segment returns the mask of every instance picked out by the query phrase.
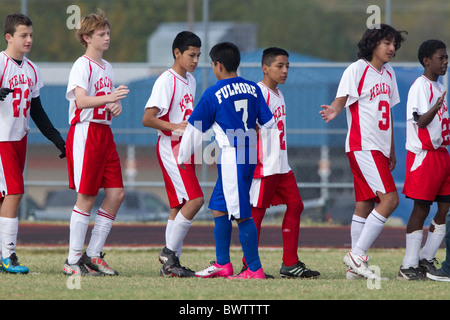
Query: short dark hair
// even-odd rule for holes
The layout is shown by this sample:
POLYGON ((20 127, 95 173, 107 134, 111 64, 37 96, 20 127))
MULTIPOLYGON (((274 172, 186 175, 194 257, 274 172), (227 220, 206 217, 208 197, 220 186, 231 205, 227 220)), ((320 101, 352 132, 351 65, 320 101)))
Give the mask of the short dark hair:
POLYGON ((16 31, 18 26, 23 25, 28 26, 32 26, 32 22, 30 18, 25 15, 21 13, 14 13, 8 15, 5 20, 4 23, 3 27, 4 35, 9 34, 14 35, 15 31, 16 31))
POLYGON ((398 31, 391 26, 386 24, 382 24, 376 28, 368 28, 363 35, 361 39, 358 43, 359 50, 357 55, 361 60, 361 58, 365 59, 369 61, 372 60, 373 51, 377 46, 381 40, 385 39, 390 40, 394 40, 395 44, 395 50, 400 49, 402 43, 405 39, 401 33, 408 33, 405 31, 398 31))
POLYGON ((263 53, 261 62, 263 66, 264 65, 270 66, 276 58, 278 56, 285 56, 289 57, 289 53, 285 50, 281 48, 275 47, 271 47, 266 49, 263 51, 263 53))
POLYGON ((213 63, 215 64, 219 62, 223 65, 228 72, 236 72, 240 64, 240 52, 238 47, 234 44, 230 42, 223 42, 213 46, 210 51, 209 55, 213 63))
POLYGON ((419 48, 418 53, 418 59, 420 63, 424 66, 423 58, 431 58, 434 53, 439 49, 446 49, 446 46, 444 42, 439 40, 431 39, 432 40, 427 40, 422 43, 419 48))
POLYGON ((200 48, 201 46, 201 40, 197 35, 192 32, 188 31, 183 31, 179 33, 178 33, 174 40, 173 39, 172 48, 172 52, 174 59, 175 57, 174 50, 179 49, 181 53, 184 53, 184 51, 188 50, 190 46, 200 48))

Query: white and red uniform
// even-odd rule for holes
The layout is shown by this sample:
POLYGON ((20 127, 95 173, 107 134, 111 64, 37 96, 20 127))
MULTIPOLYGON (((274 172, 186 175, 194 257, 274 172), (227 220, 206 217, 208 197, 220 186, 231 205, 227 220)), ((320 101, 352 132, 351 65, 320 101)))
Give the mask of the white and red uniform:
POLYGON ((260 128, 258 136, 258 160, 254 175, 250 192, 250 199, 252 206, 262 208, 267 208, 271 205, 285 204, 289 201, 296 201, 301 200, 295 177, 288 163, 287 147, 286 142, 286 106, 283 94, 279 88, 276 93, 270 89, 260 81, 258 84, 261 89, 265 100, 274 117, 275 125, 270 128, 260 128))
POLYGON ((388 168, 392 139, 392 129, 391 108, 400 102, 395 74, 393 69, 389 64, 385 64, 380 72, 364 59, 360 59, 349 66, 345 71, 341 79, 337 92, 337 97, 349 96, 346 102, 346 109, 348 128, 348 132, 345 145, 345 149, 349 158, 354 177, 356 202, 376 198, 376 192, 388 193, 396 190, 394 181, 388 168), (385 158, 375 155, 380 152, 385 158), (363 150, 364 156, 359 152, 363 150), (366 185, 356 185, 361 183, 366 185))
MULTIPOLYGON (((162 171, 171 208, 177 207, 187 201, 204 196, 195 173, 195 165, 192 160, 190 164, 185 164, 186 169, 181 169, 178 165, 177 161, 178 153, 178 146, 181 140, 181 136, 172 134, 172 131, 158 130, 159 137, 157 145, 157 155, 162 171)), ((193 111, 196 86, 196 82, 194 77, 190 73, 186 73, 186 78, 179 75, 173 69, 169 69, 162 74, 156 81, 153 87, 151 95, 144 109, 156 107, 160 110, 157 116, 159 119, 173 123, 180 123, 187 120, 189 116, 193 111)))
POLYGON ((24 193, 23 175, 23 171, 25 163, 26 153, 27 134, 29 129, 31 99, 38 97, 43 84, 40 72, 36 65, 24 57, 22 63, 19 65, 4 52, 0 52, 0 87, 13 89, 14 91, 6 96, 4 101, 0 101, 0 199, 7 194, 19 194, 24 193))
POLYGON ((420 128, 414 118, 413 113, 415 112, 420 116, 428 112, 435 104, 438 98, 441 97, 445 90, 444 86, 438 82, 431 81, 423 75, 415 81, 411 87, 408 95, 407 110, 407 138, 406 142, 407 156, 407 164, 405 182, 403 193, 410 198, 431 201, 435 201, 437 196, 441 195, 450 196, 450 158, 447 147, 450 143, 450 124, 447 103, 445 99, 441 108, 425 129, 420 128))
POLYGON ((76 105, 75 96, 75 88, 79 87, 85 89, 89 96, 107 95, 114 91, 113 70, 111 66, 107 61, 103 60, 101 65, 86 56, 81 56, 74 64, 71 70, 66 94, 66 98, 70 101, 69 112, 69 123, 71 124, 66 143, 70 187, 80 193, 91 195, 97 195, 99 188, 123 188, 123 183, 120 162, 110 125, 112 117, 110 113, 105 110, 105 105, 94 108, 79 109, 76 105))

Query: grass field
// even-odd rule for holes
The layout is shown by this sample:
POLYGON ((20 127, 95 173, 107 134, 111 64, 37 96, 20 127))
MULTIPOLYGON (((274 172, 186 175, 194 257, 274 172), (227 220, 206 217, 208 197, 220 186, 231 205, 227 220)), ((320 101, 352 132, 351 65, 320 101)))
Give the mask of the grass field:
MULTIPOLYGON (((344 275, 346 269, 342 262, 346 249, 300 249, 301 259, 310 267, 321 272, 321 278, 313 280, 283 279, 278 274, 281 261, 281 249, 261 249, 260 253, 265 272, 276 276, 271 280, 240 280, 185 278, 164 278, 159 276, 160 264, 157 260, 159 249, 142 248, 138 249, 128 248, 105 248, 107 262, 121 273, 119 277, 87 277, 79 278, 63 276, 61 269, 67 253, 66 248, 19 248, 17 252, 21 262, 29 267, 31 271, 28 275, 16 275, 0 273, 0 284, 2 288, 13 288, 13 290, 0 290, 0 300, 68 300, 72 299, 83 300, 187 300, 255 300, 259 301, 264 300, 375 300, 379 299, 396 300, 420 300, 449 299, 449 283, 428 281, 422 282, 412 282, 400 281, 396 279, 398 268, 403 258, 404 249, 387 250, 375 249, 370 252, 370 264, 379 266, 382 276, 391 279, 380 283, 378 288, 364 280, 346 281, 344 275)), ((214 259, 214 249, 204 249, 184 248, 181 262, 195 271, 208 266, 210 260, 214 259)), ((237 272, 241 266, 241 250, 232 249, 232 261, 237 272)), ((445 252, 441 248, 437 255, 438 260, 443 261, 445 252)))

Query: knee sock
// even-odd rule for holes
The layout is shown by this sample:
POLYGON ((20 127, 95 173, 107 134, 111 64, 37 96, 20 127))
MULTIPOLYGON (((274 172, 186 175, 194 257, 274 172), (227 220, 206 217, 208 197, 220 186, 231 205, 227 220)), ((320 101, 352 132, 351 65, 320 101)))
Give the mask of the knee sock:
POLYGON ((220 265, 224 265, 231 262, 230 257, 230 249, 232 229, 232 222, 229 220, 227 214, 219 217, 214 218, 215 224, 214 229, 214 233, 216 253, 216 262, 220 265))
POLYGON ((239 233, 239 238, 244 255, 248 268, 252 271, 256 271, 262 267, 261 264, 258 251, 258 241, 257 230, 253 220, 252 219, 248 219, 238 223, 239 233))
POLYGON ((295 202, 290 202, 292 203, 287 203, 287 209, 284 216, 282 224, 283 251, 283 263, 287 266, 292 266, 298 262, 298 253, 297 255, 298 247, 300 224, 300 217, 303 210, 303 204, 295 202))
POLYGON ((417 267, 419 262, 419 254, 422 243, 423 235, 423 230, 417 230, 406 234, 406 246, 405 255, 402 263, 402 267, 406 269, 410 267, 417 267))
POLYGON ((69 264, 75 264, 81 257, 84 246, 87 229, 88 229, 90 214, 82 211, 75 206, 74 207, 71 217, 70 224, 70 230, 69 249, 68 260, 69 264))
POLYGON ((167 242, 167 248, 173 251, 177 252, 177 256, 180 258, 182 245, 185 238, 189 230, 192 225, 192 221, 185 218, 180 210, 177 215, 173 221, 173 224, 167 242))
POLYGON ((89 244, 86 251, 87 256, 92 257, 96 257, 100 256, 101 252, 112 227, 115 217, 107 213, 101 208, 100 208, 97 213, 95 220, 94 226, 92 230, 91 237, 89 244))
POLYGON ((15 252, 18 230, 18 217, 14 218, 0 217, 0 232, 2 247, 2 253, 1 251, 2 258, 9 258, 11 254, 15 252))
POLYGON ((420 253, 420 260, 423 259, 430 261, 435 257, 436 253, 440 246, 445 236, 446 228, 445 224, 437 225, 433 219, 431 223, 433 224, 435 228, 433 232, 429 231, 426 242, 420 253))
POLYGON ((374 209, 369 215, 359 238, 352 252, 357 255, 366 255, 366 253, 381 232, 387 219, 381 215, 374 209))
POLYGON ((366 219, 356 215, 353 215, 351 225, 351 244, 352 250, 354 249, 357 242, 358 241, 364 227, 366 220, 366 219))

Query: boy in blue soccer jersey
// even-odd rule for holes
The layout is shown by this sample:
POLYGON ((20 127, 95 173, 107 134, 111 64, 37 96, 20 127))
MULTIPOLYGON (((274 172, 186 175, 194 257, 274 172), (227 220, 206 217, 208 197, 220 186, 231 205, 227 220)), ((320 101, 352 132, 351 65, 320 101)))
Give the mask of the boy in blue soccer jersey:
POLYGON ((240 63, 240 56, 239 49, 232 43, 224 42, 216 45, 211 49, 210 54, 213 71, 218 81, 215 85, 207 89, 188 120, 189 124, 186 129, 179 150, 178 163, 185 163, 190 157, 197 146, 201 145, 201 133, 211 128, 214 132, 217 143, 220 149, 220 154, 217 162, 218 174, 218 179, 210 200, 209 207, 212 211, 215 223, 214 231, 216 250, 216 261, 202 271, 196 272, 196 276, 204 278, 217 277, 227 277, 233 279, 265 279, 258 252, 257 230, 252 218, 249 191, 257 161, 256 144, 256 126, 269 127, 274 123, 272 114, 269 109, 257 84, 237 76, 237 69, 240 63), (229 249, 231 241, 232 225, 232 219, 238 222, 239 238, 248 267, 245 271, 233 276, 233 269, 230 259, 229 249))

